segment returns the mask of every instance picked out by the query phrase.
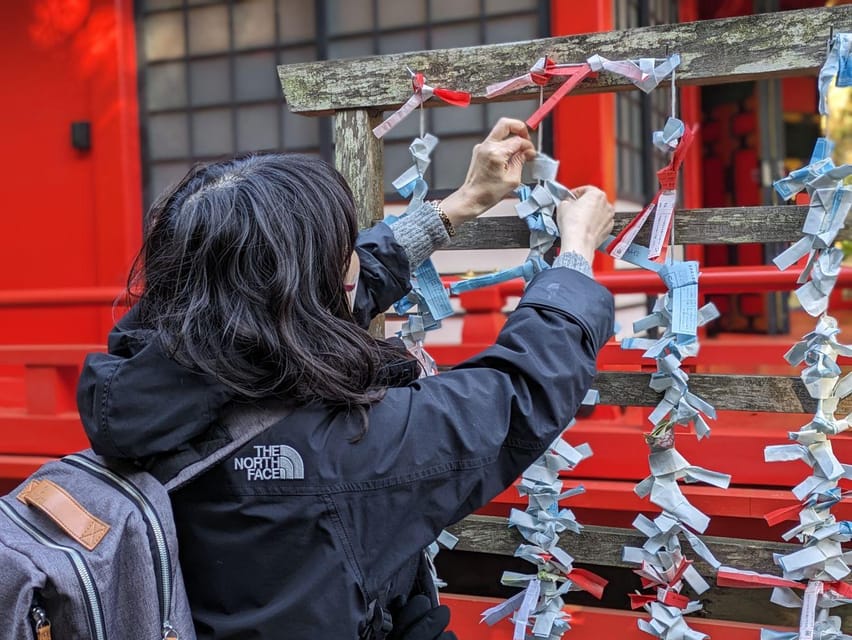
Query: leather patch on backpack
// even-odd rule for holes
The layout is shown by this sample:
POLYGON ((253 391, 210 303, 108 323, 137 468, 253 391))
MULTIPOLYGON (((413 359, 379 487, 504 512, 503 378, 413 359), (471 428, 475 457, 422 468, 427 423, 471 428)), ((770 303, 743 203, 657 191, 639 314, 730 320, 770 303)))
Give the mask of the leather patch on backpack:
POLYGON ((18 501, 40 510, 77 542, 90 551, 98 545, 111 527, 93 515, 75 500, 67 491, 51 480, 31 480, 17 496, 18 501))

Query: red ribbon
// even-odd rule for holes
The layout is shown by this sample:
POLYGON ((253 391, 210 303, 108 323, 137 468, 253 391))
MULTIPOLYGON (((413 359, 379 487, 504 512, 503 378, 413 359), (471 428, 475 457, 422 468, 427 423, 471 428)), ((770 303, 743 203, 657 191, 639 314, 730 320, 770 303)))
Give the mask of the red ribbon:
POLYGON ((802 504, 794 504, 794 505, 778 509, 766 514, 764 518, 769 526, 774 526, 782 522, 792 520, 797 520, 799 514, 802 510, 804 508, 802 504))
POLYGON ((609 581, 587 570, 576 568, 565 576, 583 590, 600 600, 602 598, 604 590, 609 581))
MULTIPOLYGON (((453 106, 467 107, 470 103, 471 99, 470 93, 466 92, 446 89, 438 87, 433 87, 432 90, 434 96, 453 106)), ((423 88, 426 84, 424 75, 420 72, 416 72, 411 80, 415 93, 422 93, 423 88)))
POLYGON ((639 594, 633 593, 629 595, 631 609, 637 610, 643 608, 645 604, 657 601, 657 596, 653 595, 639 594))
MULTIPOLYGON (((685 127, 684 133, 675 149, 669 164, 662 168, 657 173, 660 188, 649 204, 644 208, 627 224, 610 244, 610 247, 615 248, 621 240, 640 220, 643 214, 652 205, 656 207, 659 199, 663 192, 676 189, 679 171, 686 156, 686 152, 693 141, 698 126, 685 127)), ((652 259, 660 264, 665 260, 668 244, 667 242, 658 257, 652 259)), ((666 229, 665 237, 669 238, 674 216, 672 216, 666 229)))
POLYGON ((527 126, 532 129, 536 129, 542 120, 552 111, 556 104, 585 78, 592 73, 591 67, 586 63, 561 67, 547 57, 545 64, 545 70, 541 72, 531 72, 530 76, 534 83, 543 86, 547 84, 554 78, 561 77, 566 79, 559 87, 526 121, 527 126))
POLYGON ((749 588, 765 588, 769 587, 804 588, 804 585, 796 581, 785 579, 781 577, 764 574, 753 575, 728 572, 724 568, 720 568, 717 573, 716 578, 716 584, 720 587, 749 588))
POLYGON ((672 606, 682 610, 686 609, 690 602, 690 599, 686 596, 680 594, 670 589, 661 590, 662 594, 658 592, 657 600, 668 606, 672 606))
MULTIPOLYGON (((747 588, 765 588, 772 587, 777 588, 806 589, 807 584, 800 582, 766 574, 760 574, 754 575, 729 572, 722 568, 716 574, 716 585, 720 587, 747 588)), ((843 598, 852 598, 852 584, 840 581, 824 582, 824 591, 833 591, 843 598)))

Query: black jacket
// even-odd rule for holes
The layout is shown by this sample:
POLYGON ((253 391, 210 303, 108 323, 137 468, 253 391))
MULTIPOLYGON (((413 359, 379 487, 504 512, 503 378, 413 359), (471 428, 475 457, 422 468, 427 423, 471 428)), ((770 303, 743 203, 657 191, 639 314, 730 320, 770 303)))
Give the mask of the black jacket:
MULTIPOLYGON (((360 430, 360 417, 322 407, 299 407, 231 457, 173 495, 182 566, 199 638, 357 639, 369 602, 410 593, 420 552, 445 527, 471 513, 510 485, 550 444, 573 417, 594 376, 596 354, 611 334, 613 325, 612 295, 588 277, 568 268, 554 268, 536 275, 493 346, 447 373, 389 389, 385 398, 369 410, 369 430, 357 445, 350 441, 360 430)), ((188 460, 201 455, 223 409, 234 400, 228 390, 214 380, 188 370, 166 357, 146 329, 135 324, 132 310, 109 335, 109 354, 92 354, 87 358, 77 394, 81 416, 93 448, 100 454, 140 460, 188 460)), ((365 323, 408 290, 409 263, 388 227, 381 224, 362 234, 357 245, 363 269, 356 303, 359 321, 365 323)))

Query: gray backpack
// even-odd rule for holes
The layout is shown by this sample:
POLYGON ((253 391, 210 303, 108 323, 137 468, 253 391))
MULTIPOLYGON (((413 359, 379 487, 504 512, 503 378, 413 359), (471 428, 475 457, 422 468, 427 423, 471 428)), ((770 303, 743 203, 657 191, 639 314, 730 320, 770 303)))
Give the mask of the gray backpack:
POLYGON ((244 410, 227 417, 200 449, 205 452, 194 460, 165 464, 169 472, 155 471, 164 483, 132 463, 107 460, 87 450, 44 465, 10 494, 0 498, 0 633, 0 640, 92 639, 97 640, 196 640, 177 555, 176 535, 168 492, 179 488, 251 440, 284 415, 280 410, 259 409, 248 412, 244 410))

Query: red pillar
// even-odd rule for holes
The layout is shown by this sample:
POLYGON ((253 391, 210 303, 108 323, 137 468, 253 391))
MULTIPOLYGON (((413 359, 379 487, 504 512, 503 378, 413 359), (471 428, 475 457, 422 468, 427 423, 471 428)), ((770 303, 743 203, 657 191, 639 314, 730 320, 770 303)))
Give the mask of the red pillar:
MULTIPOLYGON (((559 180, 568 187, 591 184, 602 188, 613 201, 616 195, 615 166, 615 97, 612 93, 581 96, 566 96, 556 108, 552 120, 555 157, 560 160, 559 180)), ((614 28, 613 0, 585 0, 581 2, 569 2, 562 0, 551 0, 551 30, 553 36, 609 31, 614 28)), ((611 270, 613 260, 599 253, 594 260, 594 268, 598 271, 611 270)), ((580 62, 573 60, 564 62, 580 62)))

